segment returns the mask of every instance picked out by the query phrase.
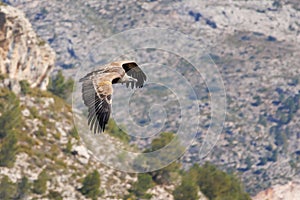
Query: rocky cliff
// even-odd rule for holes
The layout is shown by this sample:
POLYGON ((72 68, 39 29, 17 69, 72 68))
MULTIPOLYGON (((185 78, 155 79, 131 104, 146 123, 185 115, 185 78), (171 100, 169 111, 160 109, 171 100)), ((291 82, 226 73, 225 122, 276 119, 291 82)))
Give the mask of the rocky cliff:
POLYGON ((299 194, 300 188, 300 183, 298 182, 289 182, 288 184, 284 185, 276 185, 264 191, 259 192, 254 198, 253 196, 253 200, 280 200, 284 199, 291 200, 299 200, 300 198, 300 192, 299 194))
POLYGON ((24 13, 19 10, 7 5, 2 4, 0 7, 0 73, 7 75, 8 79, 3 83, 10 86, 11 89, 15 92, 19 92, 19 86, 18 81, 27 79, 31 87, 38 87, 45 91, 48 81, 48 76, 55 64, 55 53, 46 42, 37 36, 30 23, 25 17, 24 13))

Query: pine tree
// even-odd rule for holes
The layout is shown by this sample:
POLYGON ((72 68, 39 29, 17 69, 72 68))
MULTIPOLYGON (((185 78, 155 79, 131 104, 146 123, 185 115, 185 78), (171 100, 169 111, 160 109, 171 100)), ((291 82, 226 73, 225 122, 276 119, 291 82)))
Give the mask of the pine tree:
POLYGON ((154 184, 152 180, 152 177, 148 174, 138 174, 138 181, 134 183, 132 188, 131 193, 133 193, 138 199, 143 198, 143 199, 152 197, 151 196, 151 195, 146 193, 147 190, 153 186, 154 186, 154 184))
POLYGON ((232 199, 241 200, 250 200, 250 196, 246 193, 244 191, 241 184, 238 180, 234 175, 228 174, 218 169, 213 165, 209 163, 205 163, 204 166, 201 167, 197 165, 194 165, 192 169, 193 170, 197 172, 197 183, 200 189, 203 193, 204 195, 210 199, 221 200, 228 200, 232 199))
POLYGON ((80 192, 88 198, 90 198, 94 200, 98 199, 97 198, 100 194, 100 188, 99 190, 100 184, 100 176, 97 170, 94 170, 94 171, 86 176, 83 181, 83 186, 80 190, 80 192))
POLYGON ((74 83, 74 80, 70 78, 66 81, 65 82, 65 78, 63 75, 61 70, 59 70, 55 77, 51 78, 48 86, 48 90, 54 94, 64 99, 67 99, 70 95, 72 91, 74 83))

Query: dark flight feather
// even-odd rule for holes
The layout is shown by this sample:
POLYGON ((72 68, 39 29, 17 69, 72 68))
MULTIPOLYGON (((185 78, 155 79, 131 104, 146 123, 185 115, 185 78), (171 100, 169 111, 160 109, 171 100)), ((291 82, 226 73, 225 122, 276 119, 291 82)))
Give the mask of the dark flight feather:
MULTIPOLYGON (((132 82, 131 83, 131 88, 133 89, 135 83, 135 86, 139 88, 143 87, 144 83, 145 82, 147 78, 146 76, 139 66, 134 62, 129 62, 131 63, 124 63, 122 66, 126 73, 128 75, 138 80, 136 83, 132 82)), ((126 82, 126 87, 130 86, 129 85, 129 83, 127 84, 126 82)))
POLYGON ((88 79, 83 82, 82 91, 84 103, 88 108, 88 124, 90 128, 90 130, 94 132, 94 133, 98 133, 104 131, 105 127, 108 122, 111 110, 111 105, 108 101, 107 96, 103 95, 98 95, 94 88, 93 81, 89 79, 88 79))

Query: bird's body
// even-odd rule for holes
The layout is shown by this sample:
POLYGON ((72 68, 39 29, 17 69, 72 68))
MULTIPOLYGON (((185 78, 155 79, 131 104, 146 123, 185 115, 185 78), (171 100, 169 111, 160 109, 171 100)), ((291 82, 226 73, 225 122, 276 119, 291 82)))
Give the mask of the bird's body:
POLYGON ((82 84, 82 95, 84 103, 88 108, 88 124, 90 128, 94 133, 98 133, 104 131, 105 126, 108 122, 111 111, 112 98, 113 90, 112 84, 121 83, 126 83, 127 88, 131 83, 131 88, 138 87, 142 87, 146 80, 146 76, 143 72, 134 61, 118 61, 105 65, 94 71, 89 73, 85 76, 79 80, 82 84))

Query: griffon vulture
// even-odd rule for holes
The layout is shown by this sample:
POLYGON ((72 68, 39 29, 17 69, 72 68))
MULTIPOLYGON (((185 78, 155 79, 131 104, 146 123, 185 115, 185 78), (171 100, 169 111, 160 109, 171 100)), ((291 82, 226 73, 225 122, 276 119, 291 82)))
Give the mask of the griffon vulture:
POLYGON ((94 132, 94 134, 103 132, 108 121, 111 113, 111 109, 113 89, 112 84, 121 83, 126 83, 127 88, 130 84, 131 88, 137 87, 141 88, 146 80, 146 76, 144 73, 134 61, 116 61, 118 62, 113 62, 100 67, 96 70, 89 73, 78 81, 82 83, 82 96, 84 103, 88 108, 88 123, 90 130, 94 132))

